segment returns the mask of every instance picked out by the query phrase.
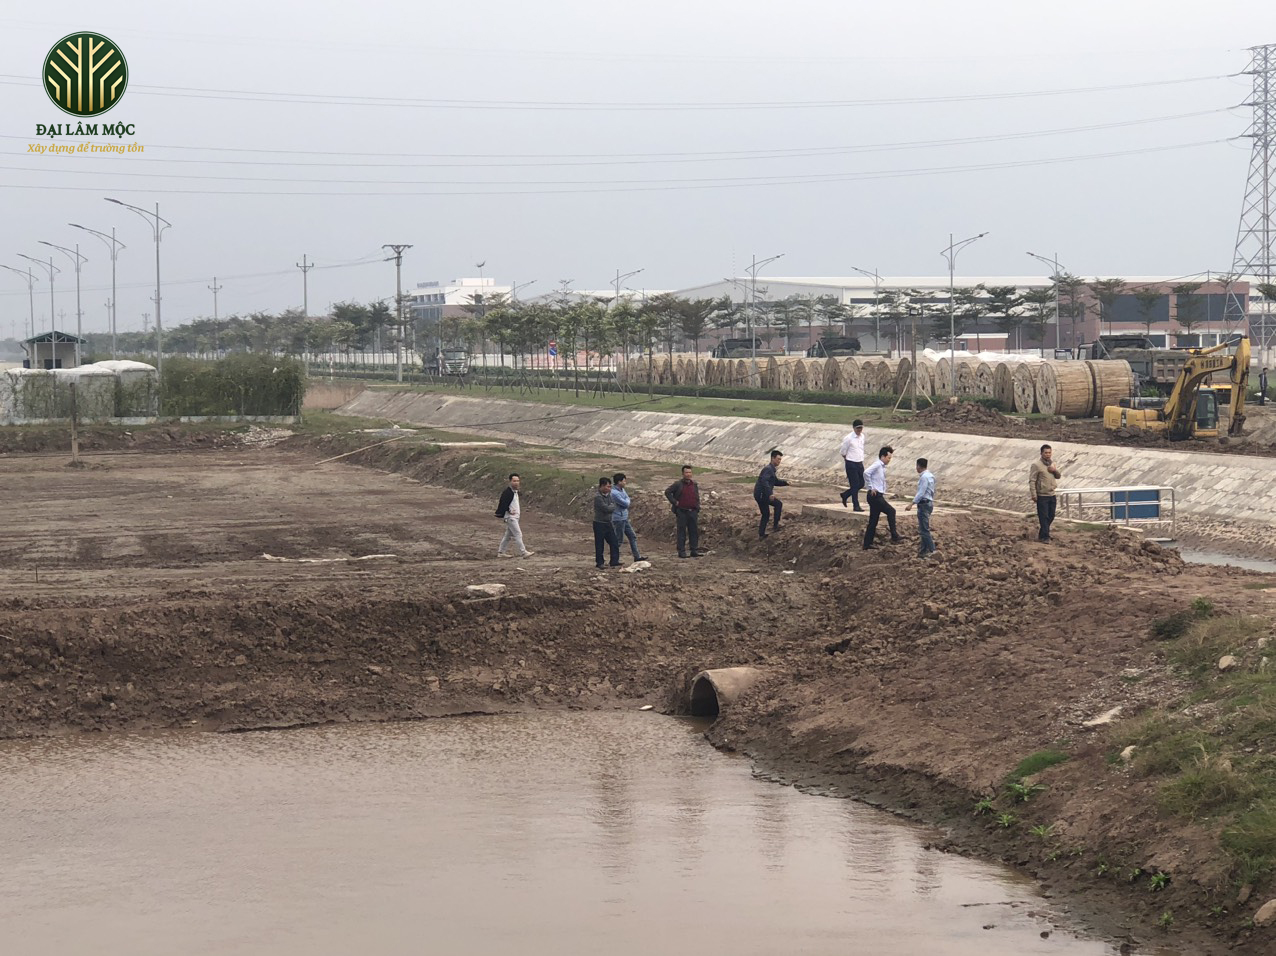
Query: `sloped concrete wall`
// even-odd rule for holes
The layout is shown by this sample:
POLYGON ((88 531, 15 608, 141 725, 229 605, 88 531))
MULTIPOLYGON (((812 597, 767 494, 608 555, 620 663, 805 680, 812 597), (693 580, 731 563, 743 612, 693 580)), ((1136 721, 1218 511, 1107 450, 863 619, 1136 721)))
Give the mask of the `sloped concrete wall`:
MULTIPOLYGON (((745 418, 685 415, 637 410, 612 410, 386 390, 366 391, 338 410, 343 413, 453 429, 471 426, 487 435, 586 451, 610 450, 629 457, 746 470, 762 467, 771 447, 783 449, 786 476, 841 485, 845 480, 838 448, 847 429, 842 426, 793 424, 745 418)), ((1179 514, 1276 527, 1276 458, 1141 449, 1053 442, 1055 459, 1063 468, 1061 487, 1167 485, 1176 488, 1179 514)), ((887 443, 896 449, 888 486, 893 492, 910 493, 915 486, 914 458, 928 457, 942 497, 946 489, 1031 510, 1027 480, 1029 464, 1037 458, 1041 441, 881 428, 866 431, 871 451, 887 443)))

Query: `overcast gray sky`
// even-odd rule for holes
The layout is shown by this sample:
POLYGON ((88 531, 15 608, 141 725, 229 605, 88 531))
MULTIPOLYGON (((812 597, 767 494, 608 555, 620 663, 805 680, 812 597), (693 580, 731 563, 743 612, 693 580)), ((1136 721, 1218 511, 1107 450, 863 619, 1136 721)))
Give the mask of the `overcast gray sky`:
MULTIPOLYGON (((119 327, 139 328, 154 282, 154 248, 145 222, 101 197, 160 207, 173 226, 163 241, 165 325, 212 313, 211 277, 219 277, 221 314, 300 306, 302 254, 320 265, 310 273, 310 310, 394 293, 393 266, 380 261, 381 243, 407 242, 403 284, 473 275, 477 261, 501 281, 537 279, 529 295, 571 278, 579 287, 604 287, 616 270, 644 269, 634 286, 674 289, 738 273, 749 257, 785 253, 783 275, 845 275, 851 264, 898 275, 940 274, 948 235, 991 234, 961 255, 960 273, 1022 275, 1038 271, 1024 250, 1053 253, 1076 274, 1173 275, 1229 268, 1249 154, 1247 110, 1233 109, 1249 95, 1246 46, 1276 41, 1276 7, 1237 0, 1079 0, 1047 6, 997 0, 914 0, 904 3, 653 0, 625 6, 578 0, 427 2, 387 0, 186 4, 65 0, 51 8, 9 5, 0 21, 1 264, 26 267, 16 255, 82 240, 85 328, 104 328, 110 264, 104 248, 66 222, 119 233, 119 327), (121 103, 97 120, 134 123, 143 155, 39 156, 27 153, 38 123, 66 122, 37 84, 45 53, 62 35, 87 28, 116 40, 129 61, 130 86, 121 103)), ((0 336, 27 319, 27 298, 21 279, 0 270, 0 336)), ((73 272, 58 277, 59 326, 74 326, 73 272)), ((36 315, 47 312, 47 286, 39 284, 36 315)))

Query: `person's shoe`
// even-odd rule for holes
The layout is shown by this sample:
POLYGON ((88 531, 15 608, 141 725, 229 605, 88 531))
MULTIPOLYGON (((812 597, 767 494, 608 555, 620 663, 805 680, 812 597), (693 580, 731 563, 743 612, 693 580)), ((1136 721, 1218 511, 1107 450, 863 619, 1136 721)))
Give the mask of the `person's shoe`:
POLYGON ((618 562, 619 563, 609 564, 608 567, 613 568, 619 568, 623 566, 622 564, 618 562))
POLYGON ((634 562, 646 561, 650 560, 646 556, 638 555, 634 555, 634 562))
POLYGON ((605 566, 605 565, 601 564, 597 564, 596 567, 597 570, 604 570, 605 566))
POLYGON ((854 513, 855 512, 862 513, 866 510, 864 508, 857 506, 853 508, 854 513))
POLYGON ((691 553, 691 558, 699 558, 704 556, 704 552, 696 551, 691 553))
POLYGON ((904 541, 904 537, 896 535, 890 538, 891 543, 900 543, 904 541))
POLYGON ((678 554, 678 558, 683 559, 684 559, 688 558, 688 554, 684 552, 679 552, 678 554))
POLYGON ((862 550, 871 550, 876 549, 877 546, 874 544, 869 544, 867 545, 863 545, 862 550))
POLYGON ((761 533, 760 535, 759 533, 759 540, 763 540, 767 537, 765 533, 761 533))
POLYGON ((839 496, 841 500, 841 503, 844 508, 848 506, 847 505, 849 494, 844 493, 839 496))
POLYGON ((532 556, 536 553, 530 550, 526 550, 519 556, 524 558, 532 556))
POLYGON ((498 552, 497 555, 498 558, 509 558, 513 556, 508 553, 503 552, 498 552))

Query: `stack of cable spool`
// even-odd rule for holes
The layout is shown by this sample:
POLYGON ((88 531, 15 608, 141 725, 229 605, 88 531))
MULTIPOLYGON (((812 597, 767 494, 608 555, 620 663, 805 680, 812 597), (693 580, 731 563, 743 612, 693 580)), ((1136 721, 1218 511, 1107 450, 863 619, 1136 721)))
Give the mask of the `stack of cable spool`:
POLYGON ((1079 362, 1043 362, 1036 376, 1036 403, 1040 412, 1047 415, 1058 415, 1070 418, 1088 417, 1094 405, 1094 379, 1087 363, 1079 362))
POLYGON ((790 391, 794 388, 793 381, 793 366, 791 362, 781 362, 777 364, 775 371, 775 381, 771 388, 781 391, 790 391))
POLYGON ((975 372, 975 394, 982 397, 995 397, 995 372, 992 363, 980 361, 976 367, 975 372))
POLYGON ((823 367, 821 379, 821 390, 825 392, 841 392, 841 364, 838 359, 829 357, 823 360, 823 367))
POLYGON ((860 385, 860 361, 853 357, 840 359, 841 371, 841 392, 862 392, 860 385))
POLYGON ((951 358, 944 356, 936 362, 934 374, 934 394, 939 397, 949 397, 953 396, 951 358))
POLYGON ((1123 360, 1086 360, 1085 365, 1089 367, 1094 384, 1094 404, 1089 413, 1093 416, 1102 416, 1106 407, 1118 405, 1121 399, 1132 397, 1134 386, 1134 376, 1129 363, 1123 360))
POLYGON ((1019 414, 1030 414, 1037 411, 1036 373, 1045 363, 1031 363, 1023 362, 1015 365, 1011 374, 1013 397, 1013 410, 1019 414))
POLYGON ((1015 411, 1015 401, 1012 376, 1013 365, 1004 361, 996 363, 994 374, 993 396, 997 399, 1002 411, 1006 412, 1015 411))

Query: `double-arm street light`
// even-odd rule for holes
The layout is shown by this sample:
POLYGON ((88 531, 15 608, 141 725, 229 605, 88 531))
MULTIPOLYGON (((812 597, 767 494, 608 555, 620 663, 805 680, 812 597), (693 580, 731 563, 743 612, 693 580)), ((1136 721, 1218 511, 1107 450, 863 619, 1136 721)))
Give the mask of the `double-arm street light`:
POLYGON ((625 280, 643 272, 644 268, 641 268, 630 272, 622 274, 618 268, 616 271, 616 275, 613 281, 615 296, 612 301, 612 308, 619 306, 619 298, 621 283, 625 280))
POLYGON ((159 215, 159 203, 156 202, 154 212, 108 197, 104 197, 107 201, 130 210, 143 217, 152 226, 156 257, 156 285, 154 298, 156 323, 156 356, 157 372, 162 380, 162 339, 163 331, 161 313, 161 275, 160 244, 163 231, 173 225, 159 215))
POLYGON ((756 277, 759 269, 783 257, 783 252, 759 261, 755 254, 752 258, 752 263, 749 269, 751 278, 750 291, 750 307, 747 314, 748 322, 748 334, 750 341, 751 358, 756 360, 756 340, 753 329, 754 310, 756 309, 756 277))
POLYGON ((511 291, 510 296, 511 302, 518 302, 518 291, 535 283, 539 280, 528 280, 521 283, 511 281, 511 291))
POLYGON ((82 316, 81 299, 81 284, 80 279, 82 263, 88 260, 79 251, 78 242, 73 250, 40 239, 40 243, 55 249, 66 255, 74 263, 76 279, 76 313, 77 323, 76 330, 75 360, 77 366, 81 364, 82 316))
POLYGON ((850 268, 854 271, 863 275, 874 279, 874 350, 880 350, 880 336, 879 311, 880 286, 881 278, 878 274, 875 269, 871 272, 852 265, 850 268))
POLYGON ((116 239, 114 225, 109 236, 103 232, 73 223, 68 223, 73 227, 90 233, 106 244, 110 254, 112 278, 112 289, 110 311, 110 325, 112 358, 118 358, 118 353, 116 341, 117 326, 116 319, 117 310, 116 279, 116 266, 118 249, 127 248, 122 242, 116 239))
POLYGON ((14 273, 26 280, 28 286, 29 296, 29 308, 30 312, 29 323, 30 328, 29 335, 32 339, 35 335, 34 303, 33 286, 35 281, 38 281, 29 267, 25 272, 11 267, 0 264, 1 268, 14 273))
POLYGON ((1046 264, 1052 265, 1053 271, 1051 277, 1054 285, 1055 301, 1056 349, 1060 348, 1060 337, 1061 333, 1060 318, 1060 289, 1059 280, 1062 273, 1056 252, 1051 258, 1028 251, 1027 255, 1046 264))
POLYGON ((54 276, 61 271, 54 264, 51 254, 48 261, 49 262, 22 254, 18 254, 18 256, 38 265, 46 270, 50 285, 50 330, 55 330, 55 313, 54 276))
POLYGON ((950 245, 939 253, 947 259, 950 277, 950 361, 952 377, 952 397, 957 397, 957 371, 955 357, 955 266, 956 258, 961 249, 987 235, 987 231, 960 241, 954 242, 950 232, 950 245))

